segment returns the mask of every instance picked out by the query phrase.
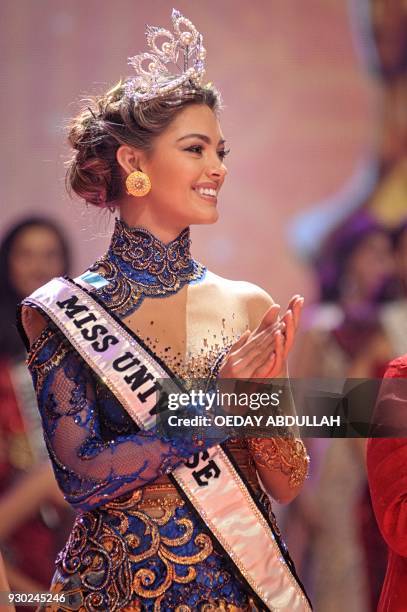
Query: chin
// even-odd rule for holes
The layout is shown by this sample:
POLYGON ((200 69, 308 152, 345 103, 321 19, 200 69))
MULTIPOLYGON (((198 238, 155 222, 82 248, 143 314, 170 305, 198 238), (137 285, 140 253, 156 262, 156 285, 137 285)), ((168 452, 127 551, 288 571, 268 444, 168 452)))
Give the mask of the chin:
POLYGON ((219 212, 215 209, 211 209, 213 210, 207 211, 206 210, 204 214, 196 215, 195 220, 191 221, 191 225, 194 224, 196 225, 201 224, 203 225, 208 224, 208 225, 216 223, 219 217, 219 212))

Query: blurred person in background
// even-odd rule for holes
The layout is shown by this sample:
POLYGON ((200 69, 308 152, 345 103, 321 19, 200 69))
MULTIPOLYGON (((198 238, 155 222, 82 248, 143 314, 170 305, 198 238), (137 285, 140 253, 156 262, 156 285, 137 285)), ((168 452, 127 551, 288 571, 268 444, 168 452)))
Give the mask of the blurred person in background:
MULTIPOLYGON (((296 552, 309 567, 307 584, 313 594, 316 611, 335 612, 346 608, 350 612, 365 612, 375 609, 384 573, 386 555, 370 509, 360 508, 361 500, 365 496, 366 482, 364 463, 364 441, 343 439, 311 439, 306 442, 314 464, 310 478, 286 528, 297 534, 302 513, 308 535, 302 543, 304 549, 296 552), (374 540, 374 559, 366 553, 357 516, 363 518, 365 534, 369 527, 370 552, 374 540)), ((380 312, 383 304, 393 297, 395 268, 390 233, 367 213, 362 211, 353 215, 329 236, 322 248, 318 261, 318 266, 321 301, 305 311, 303 331, 291 370, 293 376, 301 378, 328 378, 333 392, 341 393, 344 379, 354 376, 366 378, 381 376, 384 370, 383 355, 378 356, 377 361, 369 363, 370 369, 353 375, 355 365, 369 350, 370 343, 381 333, 380 312)))
POLYGON ((375 409, 374 422, 375 428, 374 433, 376 437, 369 439, 367 445, 367 469, 372 501, 380 530, 388 548, 388 564, 377 612, 405 612, 407 608, 407 528, 406 505, 407 483, 406 477, 407 443, 406 431, 407 425, 406 412, 407 390, 407 353, 391 362, 387 368, 375 409))
POLYGON ((53 570, 55 556, 72 521, 72 517, 58 489, 47 454, 36 399, 25 363, 26 351, 17 330, 16 321, 16 307, 19 302, 36 288, 57 274, 67 274, 70 266, 70 256, 66 239, 54 223, 46 219, 34 217, 25 219, 10 228, 0 244, 0 501, 0 537, 9 581, 12 589, 29 592, 47 589, 53 570))
POLYGON ((373 342, 370 348, 370 359, 377 359, 377 355, 382 354, 389 360, 399 355, 403 355, 407 350, 407 220, 394 232, 393 237, 395 264, 397 284, 397 296, 395 300, 385 306, 381 314, 381 320, 383 331, 382 335, 373 342))
MULTIPOLYGON (((405 0, 355 0, 351 5, 361 51, 377 86, 377 130, 372 148, 367 153, 362 172, 355 173, 347 187, 303 215, 293 227, 297 249, 312 265, 320 282, 322 303, 308 310, 304 319, 305 336, 295 361, 294 376, 381 378, 390 359, 407 351, 407 324, 405 294, 407 259, 404 225, 407 215, 407 8, 405 0), (352 239, 341 246, 336 240, 344 229, 352 239), (397 228, 393 263, 391 259, 389 239, 397 228), (330 255, 339 247, 334 265, 330 255), (392 281, 383 283, 387 274, 395 276, 392 281), (374 225, 382 229, 375 233, 374 225)), ((299 508, 311 531, 310 539, 297 537, 297 542, 303 542, 297 556, 305 561, 314 556, 315 565, 308 564, 310 584, 314 580, 316 612, 335 612, 344 609, 360 612, 376 610, 386 559, 385 549, 374 519, 365 476, 365 443, 364 439, 331 441, 319 439, 307 441, 314 461, 308 490, 292 510, 299 508)), ((300 535, 299 521, 289 521, 293 534, 300 535)))

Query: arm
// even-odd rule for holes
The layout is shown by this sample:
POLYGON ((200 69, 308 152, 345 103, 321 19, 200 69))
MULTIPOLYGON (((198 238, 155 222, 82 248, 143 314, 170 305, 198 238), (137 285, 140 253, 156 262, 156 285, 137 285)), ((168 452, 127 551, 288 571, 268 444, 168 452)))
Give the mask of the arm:
POLYGON ((123 410, 107 388, 103 387, 103 393, 97 393, 97 379, 80 357, 59 334, 51 329, 41 315, 26 307, 23 311, 23 322, 31 347, 28 363, 33 379, 43 423, 45 437, 57 480, 66 498, 72 505, 86 509, 105 503, 110 499, 143 485, 171 471, 194 453, 217 442, 208 439, 203 446, 190 439, 170 440, 157 435, 154 430, 140 431, 137 426, 123 410), (112 434, 101 420, 102 412, 109 418, 118 415, 118 433, 112 434))
POLYGON ((286 438, 277 437, 273 438, 248 438, 249 448, 255 462, 261 480, 268 493, 277 501, 284 504, 290 502, 297 496, 301 489, 308 472, 309 459, 303 442, 297 438, 286 438))
MULTIPOLYGON (((261 438, 248 438, 248 444, 261 480, 267 492, 279 502, 288 503, 298 494, 308 471, 309 459, 304 445, 298 437, 297 430, 287 432, 287 437, 261 438)), ((262 379, 287 377, 286 359, 294 338, 303 301, 297 296, 291 300, 289 308, 283 317, 275 335, 271 333, 271 342, 259 344, 259 352, 250 360, 247 369, 242 368, 243 359, 239 358, 239 352, 231 353, 220 375, 226 378, 243 378, 262 379)), ((249 350, 250 343, 276 325, 279 308, 265 292, 257 288, 248 301, 249 326, 255 331, 247 335, 247 345, 239 348, 240 353, 249 350)), ((285 414, 295 414, 295 408, 288 389, 289 400, 285 409, 285 414)))

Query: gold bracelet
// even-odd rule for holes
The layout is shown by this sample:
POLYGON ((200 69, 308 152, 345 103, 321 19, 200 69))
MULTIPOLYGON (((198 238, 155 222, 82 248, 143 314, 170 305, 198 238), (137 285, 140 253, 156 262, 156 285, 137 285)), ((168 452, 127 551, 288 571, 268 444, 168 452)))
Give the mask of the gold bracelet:
POLYGON ((272 470, 279 470, 289 477, 289 487, 294 488, 302 484, 308 474, 309 462, 309 458, 305 446, 301 440, 297 438, 260 438, 250 437, 248 440, 248 445, 253 458, 257 465, 272 470))

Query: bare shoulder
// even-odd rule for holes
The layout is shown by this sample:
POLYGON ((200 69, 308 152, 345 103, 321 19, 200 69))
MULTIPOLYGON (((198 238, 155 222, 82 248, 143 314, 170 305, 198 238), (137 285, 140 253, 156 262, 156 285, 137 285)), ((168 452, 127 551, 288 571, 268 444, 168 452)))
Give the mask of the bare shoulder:
POLYGON ((21 322, 29 342, 31 346, 36 339, 41 333, 48 325, 48 323, 44 316, 39 313, 37 309, 28 305, 23 305, 21 312, 21 322))
POLYGON ((208 271, 207 278, 208 285, 212 291, 216 292, 224 299, 234 301, 238 301, 245 309, 251 326, 256 326, 260 321, 263 315, 274 302, 271 296, 263 289, 253 283, 245 281, 230 280, 208 271))

